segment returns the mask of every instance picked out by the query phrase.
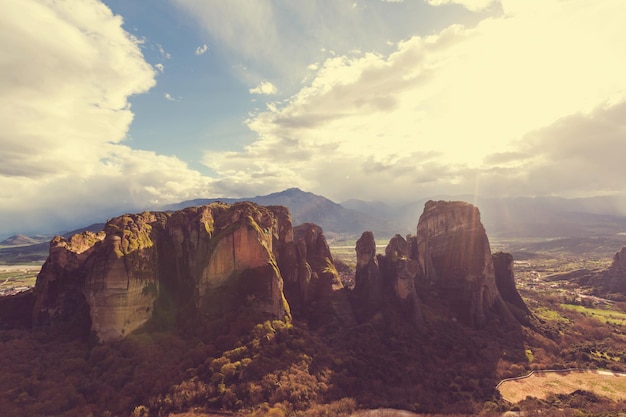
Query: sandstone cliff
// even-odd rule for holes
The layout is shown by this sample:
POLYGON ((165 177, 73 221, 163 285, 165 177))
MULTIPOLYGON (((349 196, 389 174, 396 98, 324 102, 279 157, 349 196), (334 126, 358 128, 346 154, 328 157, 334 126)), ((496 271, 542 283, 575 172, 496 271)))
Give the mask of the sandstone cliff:
POLYGON ((113 340, 135 330, 156 316, 175 322, 180 319, 180 312, 204 319, 218 318, 243 306, 261 316, 282 319, 290 317, 289 307, 283 294, 283 281, 277 263, 277 256, 287 256, 274 248, 274 242, 286 242, 290 239, 284 211, 245 203, 230 205, 216 203, 172 213, 152 212, 118 217, 107 222, 103 233, 78 235, 66 241, 58 236, 51 244, 50 255, 36 283, 35 322, 40 323, 47 320, 66 320, 70 317, 88 311, 92 329, 101 340, 113 340))
POLYGON ((86 276, 88 271, 84 267, 86 259, 92 254, 95 246, 105 238, 105 233, 84 232, 73 236, 67 240, 60 236, 55 237, 50 243, 49 255, 38 276, 34 290, 35 300, 33 311, 33 323, 37 325, 48 323, 52 321, 68 321, 76 319, 89 323, 88 312, 89 308, 84 294, 82 290, 86 276))
POLYGON ((312 326, 337 325, 348 327, 384 316, 423 328, 422 298, 426 290, 430 301, 442 306, 438 311, 477 327, 483 326, 492 312, 510 320, 511 313, 503 299, 527 312, 516 290, 512 273, 512 260, 506 258, 497 279, 487 237, 477 208, 466 202, 427 202, 418 224, 416 236, 394 236, 382 254, 377 254, 373 232, 364 232, 356 244, 357 260, 354 291, 342 288, 328 244, 320 227, 310 222, 293 228, 289 211, 281 206, 262 207, 251 203, 224 204, 219 202, 174 212, 148 212, 118 217, 108 221, 101 233, 84 232, 67 239, 56 237, 51 243, 49 257, 38 278, 34 294, 33 324, 75 320, 94 332, 103 341, 117 339, 149 323, 167 327, 221 320, 242 312, 256 318, 290 319, 292 308, 298 318, 309 321, 312 326))
POLYGON ((451 313, 460 320, 475 327, 482 327, 486 322, 488 311, 498 310, 502 315, 511 316, 499 293, 496 284, 493 262, 488 239, 480 218, 480 213, 475 206, 465 202, 427 201, 417 227, 417 255, 421 270, 422 279, 429 285, 438 290, 442 300, 450 305, 451 313))

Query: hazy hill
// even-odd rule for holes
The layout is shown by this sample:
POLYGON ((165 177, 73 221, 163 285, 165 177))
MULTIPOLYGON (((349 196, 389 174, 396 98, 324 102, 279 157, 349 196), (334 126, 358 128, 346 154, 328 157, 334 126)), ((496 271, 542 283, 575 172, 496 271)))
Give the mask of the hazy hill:
MULTIPOLYGON (((606 197, 579 199, 572 199, 545 197, 477 198, 473 196, 439 196, 434 199, 468 201, 479 207, 483 223, 490 237, 503 238, 532 238, 583 237, 597 236, 619 238, 618 233, 626 232, 626 217, 618 199, 606 197)), ((421 199, 399 207, 389 209, 389 216, 395 219, 398 224, 413 229, 415 213, 421 213, 426 199, 421 199)), ((361 202, 360 207, 365 210, 366 205, 361 202)), ((374 208, 380 206, 376 203, 372 203, 374 208)))
POLYGON ((365 211, 352 210, 334 202, 325 197, 301 190, 297 188, 291 188, 286 190, 262 196, 234 199, 230 198, 210 199, 195 199, 164 207, 167 210, 179 210, 183 208, 221 201, 230 204, 243 201, 251 201, 262 206, 279 205, 287 207, 290 211, 294 226, 308 222, 314 223, 322 227, 325 233, 349 234, 360 235, 363 231, 370 230, 382 235, 390 235, 396 233, 397 229, 392 224, 391 219, 382 219, 365 211))
MULTIPOLYGON (((403 235, 415 232, 418 219, 427 200, 458 200, 472 203, 480 209, 482 221, 490 237, 497 239, 511 239, 528 238, 547 239, 575 237, 600 237, 622 241, 626 240, 626 230, 626 199, 619 197, 596 197, 572 199, 549 197, 523 197, 487 198, 470 195, 441 195, 417 199, 411 202, 401 204, 391 201, 370 201, 350 199, 338 204, 323 196, 295 188, 291 188, 283 191, 254 197, 234 198, 208 198, 191 200, 152 209, 173 211, 188 207, 202 205, 217 201, 228 203, 251 201, 261 205, 285 205, 290 211, 294 225, 310 222, 320 225, 327 236, 340 235, 360 236, 363 231, 373 231, 378 239, 385 239, 397 233, 403 235)), ((39 238, 16 235, 0 243, 4 246, 23 246, 49 241, 50 237, 39 238)), ((72 231, 57 233, 67 236, 86 230, 97 231, 102 230, 103 222, 87 226, 72 231)))
POLYGON ((40 241, 27 236, 21 234, 17 234, 10 237, 0 242, 0 246, 19 246, 32 245, 40 242, 40 241))

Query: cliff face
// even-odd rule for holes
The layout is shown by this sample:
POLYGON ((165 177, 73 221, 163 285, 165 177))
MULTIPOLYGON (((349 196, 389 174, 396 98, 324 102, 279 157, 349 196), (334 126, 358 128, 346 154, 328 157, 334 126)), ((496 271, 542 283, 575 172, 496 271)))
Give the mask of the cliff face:
POLYGON ((57 236, 51 243, 49 257, 38 277, 34 294, 33 323, 41 324, 53 321, 78 321, 104 341, 120 338, 151 321, 168 327, 206 320, 220 320, 243 311, 255 318, 289 319, 292 311, 315 327, 333 322, 348 327, 382 317, 401 317, 419 329, 425 326, 420 291, 428 291, 428 300, 441 304, 443 313, 477 327, 483 326, 491 312, 513 318, 503 298, 524 312, 528 312, 515 287, 510 257, 494 257, 500 271, 497 279, 487 237, 477 208, 465 202, 427 202, 418 224, 416 236, 394 236, 382 254, 377 254, 373 232, 364 232, 356 244, 357 260, 354 291, 343 289, 333 262, 333 258, 321 228, 308 222, 293 229, 288 209, 277 206, 263 207, 250 203, 218 203, 171 212, 147 212, 114 218, 106 224, 103 232, 77 234, 68 240, 57 236))
MULTIPOLYGON (((511 254, 503 252, 497 252, 492 255, 496 280, 496 284, 499 292, 504 300, 511 305, 513 305, 526 315, 530 315, 531 313, 516 288, 513 264, 513 257, 511 254)), ((518 317, 519 313, 515 316, 518 317)))
POLYGON ((104 239, 106 235, 102 232, 97 234, 90 232, 86 232, 72 236, 69 240, 59 236, 55 237, 50 243, 49 255, 38 276, 34 290, 35 302, 33 310, 33 324, 44 324, 54 320, 67 321, 78 319, 89 323, 88 305, 82 290, 87 272, 84 266, 87 259, 93 252, 96 244, 104 239))
POLYGON ((419 264, 416 260, 411 258, 411 254, 414 250, 413 239, 410 235, 406 240, 401 235, 395 235, 388 244, 385 250, 385 256, 378 261, 384 265, 385 277, 390 280, 395 298, 411 322, 418 327, 422 327, 423 323, 423 317, 421 308, 421 304, 416 286, 416 282, 419 278, 420 269, 419 264))
POLYGON ((274 251, 274 242, 288 241, 283 211, 242 202, 233 206, 215 203, 207 206, 195 207, 172 213, 146 213, 122 216, 108 221, 104 233, 74 236, 68 241, 57 237, 51 244, 50 255, 38 278, 36 286, 35 319, 39 323, 49 320, 65 320, 74 315, 88 311, 92 329, 101 340, 112 340, 123 336, 143 325, 157 313, 175 320, 179 312, 192 313, 202 318, 218 318, 243 305, 262 316, 280 319, 289 317, 289 308, 282 291, 283 281, 277 263, 278 250, 274 251))
POLYGON ((379 266, 378 259, 376 255, 376 243, 372 231, 365 231, 357 241, 355 249, 357 261, 356 265, 354 294, 357 301, 353 303, 356 315, 359 320, 363 321, 372 316, 381 308, 384 298, 384 285, 383 276, 379 266))
POLYGON ((471 204, 462 202, 430 201, 425 204, 424 211, 419 220, 417 228, 417 255, 423 278, 427 283, 440 290, 441 297, 450 304, 456 317, 475 327, 482 327, 486 321, 486 312, 495 308, 503 308, 508 312, 497 289, 493 263, 487 235, 481 222, 478 209, 471 204))
POLYGON ((608 286, 611 291, 615 291, 623 293, 626 293, 626 246, 620 249, 614 256, 613 261, 607 272, 607 280, 608 286))

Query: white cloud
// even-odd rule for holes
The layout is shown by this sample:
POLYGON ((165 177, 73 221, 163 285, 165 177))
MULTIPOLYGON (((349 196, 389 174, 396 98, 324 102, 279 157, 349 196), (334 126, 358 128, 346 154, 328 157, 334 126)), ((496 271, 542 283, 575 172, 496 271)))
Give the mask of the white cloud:
POLYGON ((160 72, 163 73, 164 71, 164 65, 162 63, 158 63, 153 66, 160 72))
MULTIPOLYGON (((593 151, 596 138, 570 127, 583 124, 593 131, 603 124, 599 120, 626 100, 626 56, 621 53, 626 37, 626 6, 618 0, 589 3, 582 0, 529 2, 509 0, 502 3, 505 16, 485 19, 473 29, 456 25, 429 37, 416 36, 398 44, 394 54, 365 53, 358 57, 338 56, 325 60, 313 80, 287 101, 250 117, 248 125, 259 137, 241 152, 206 153, 204 162, 223 177, 222 185, 232 187, 244 185, 263 187, 265 179, 276 186, 294 184, 340 199, 347 196, 375 194, 379 198, 410 198, 409 194, 471 193, 482 184, 490 184, 484 192, 529 193, 573 193, 572 187, 562 187, 568 173, 586 158, 594 158, 590 166, 602 166, 606 153, 593 151), (576 142, 577 158, 571 156, 561 169, 557 150, 568 137, 576 142), (551 140, 555 152, 541 151, 541 142, 551 140), (532 139, 533 146, 523 145, 532 139)), ((609 170, 604 169, 591 176, 580 176, 575 184, 579 192, 593 193, 609 170)), ((594 136, 614 149, 620 149, 615 132, 626 130, 626 119, 613 117, 610 138, 594 136)), ((626 172, 616 164, 609 165, 620 173, 607 180, 604 192, 623 190, 613 178, 622 178, 626 172)))
POLYGON ((162 58, 167 59, 171 59, 171 54, 165 51, 165 50, 162 45, 157 43, 156 46, 157 49, 162 58))
POLYGON ((144 60, 136 39, 122 29, 122 19, 97 0, 71 0, 60 2, 32 0, 6 0, 0 15, 0 44, 4 45, 0 64, 0 149, 0 233, 24 230, 48 230, 61 224, 75 225, 81 219, 94 217, 101 220, 114 211, 144 207, 152 201, 163 201, 174 196, 191 195, 190 190, 206 189, 208 181, 175 158, 134 150, 123 144, 133 117, 127 97, 148 91, 155 83, 155 69, 144 60))
POLYGON ((174 98, 174 97, 170 95, 172 94, 166 92, 165 94, 164 92, 164 98, 169 101, 175 102, 178 101, 178 100, 174 98))
POLYGON ((419 13, 421 9, 407 2, 392 5, 384 3, 355 7, 349 2, 340 1, 330 2, 294 2, 289 0, 263 1, 231 0, 227 1, 211 0, 173 0, 192 18, 198 21, 210 37, 214 38, 216 51, 225 54, 229 60, 248 68, 248 77, 243 75, 244 81, 263 79, 282 79, 285 85, 300 82, 307 74, 307 67, 310 63, 323 60, 331 49, 340 54, 355 49, 371 50, 388 48, 384 40, 401 38, 399 27, 409 25, 412 29, 416 27, 416 20, 423 18, 419 13), (400 19, 407 19, 407 25, 389 24, 400 19), (411 10, 415 18, 408 17, 405 10, 411 10), (390 14, 381 12, 381 8, 392 9, 390 14))
POLYGON ((260 83, 254 88, 249 89, 250 94, 271 95, 277 94, 278 91, 276 87, 270 82, 265 81, 260 83))
POLYGON ((207 52, 208 48, 209 47, 205 44, 203 44, 203 45, 196 48, 195 53, 197 56, 202 55, 207 52))
POLYGON ((436 6, 440 6, 450 4, 457 4, 461 5, 469 10, 474 11, 480 11, 486 9, 497 1, 495 0, 426 0, 429 5, 436 6))

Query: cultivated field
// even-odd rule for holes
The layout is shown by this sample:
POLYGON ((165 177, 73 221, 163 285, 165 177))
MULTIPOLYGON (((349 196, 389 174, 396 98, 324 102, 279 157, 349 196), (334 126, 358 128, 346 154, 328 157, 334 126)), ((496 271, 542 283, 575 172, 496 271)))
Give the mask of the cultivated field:
POLYGON ((0 265, 0 295, 8 295, 20 292, 35 285, 37 275, 41 269, 41 264, 29 264, 27 265, 0 265))
POLYGON ((570 394, 577 390, 584 390, 592 392, 598 395, 607 397, 613 400, 626 400, 626 375, 607 371, 590 371, 543 372, 535 372, 527 378, 506 381, 501 384, 498 389, 504 399, 512 403, 516 403, 523 400, 528 396, 544 399, 553 394, 570 394))

